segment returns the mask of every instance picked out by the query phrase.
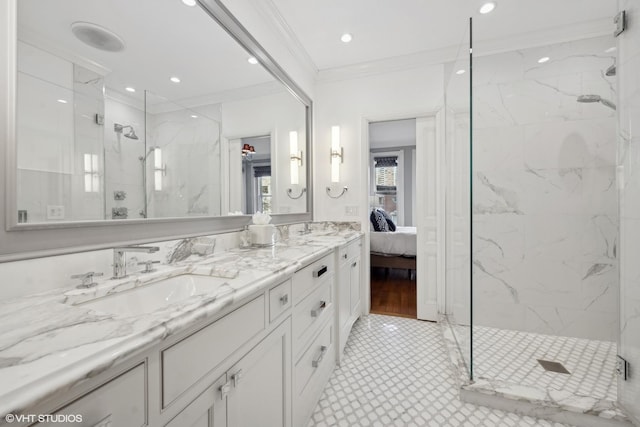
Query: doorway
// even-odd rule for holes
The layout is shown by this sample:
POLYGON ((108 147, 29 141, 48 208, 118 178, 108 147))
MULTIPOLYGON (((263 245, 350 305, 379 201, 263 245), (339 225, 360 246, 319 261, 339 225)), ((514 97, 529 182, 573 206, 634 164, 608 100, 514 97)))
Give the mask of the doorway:
POLYGON ((438 296, 443 285, 444 270, 443 243, 444 217, 442 213, 444 192, 439 188, 443 151, 438 144, 437 125, 440 116, 434 115, 388 120, 366 120, 366 146, 368 163, 368 183, 367 218, 370 228, 369 239, 369 300, 370 312, 436 321, 438 317, 438 296), (389 227, 384 227, 383 220, 389 227))

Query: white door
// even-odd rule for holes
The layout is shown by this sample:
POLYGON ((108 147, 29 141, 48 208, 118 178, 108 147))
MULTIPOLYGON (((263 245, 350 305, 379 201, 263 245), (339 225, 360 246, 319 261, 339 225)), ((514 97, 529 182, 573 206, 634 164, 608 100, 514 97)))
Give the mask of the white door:
POLYGON ((423 166, 416 168, 417 213, 417 315, 418 319, 438 321, 438 306, 437 299, 439 282, 443 280, 444 271, 441 265, 443 254, 440 246, 442 242, 443 198, 442 183, 440 179, 442 165, 444 165, 444 152, 438 143, 436 132, 436 121, 434 117, 416 118, 416 163, 423 166))

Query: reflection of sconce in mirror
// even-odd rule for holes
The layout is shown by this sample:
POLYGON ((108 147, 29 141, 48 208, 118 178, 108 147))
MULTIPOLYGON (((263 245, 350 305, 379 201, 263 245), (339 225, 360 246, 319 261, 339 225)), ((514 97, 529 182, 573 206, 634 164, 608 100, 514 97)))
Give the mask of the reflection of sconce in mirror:
MULTIPOLYGON (((340 146, 340 126, 332 126, 331 133, 331 150, 330 154, 331 170, 331 180, 332 184, 336 184, 340 182, 340 165, 344 160, 344 152, 343 147, 340 146)), ((327 195, 332 198, 340 198, 348 189, 347 185, 343 187, 341 193, 334 197, 331 193, 332 187, 328 186, 326 189, 327 195)))
POLYGON ((162 150, 158 147, 153 148, 154 158, 154 191, 162 191, 163 185, 163 176, 166 176, 166 165, 163 164, 162 157, 162 150))
MULTIPOLYGON (((290 177, 292 186, 299 185, 299 169, 303 163, 303 152, 298 150, 298 131, 291 131, 289 135, 290 143, 290 177)), ((307 189, 303 187, 300 192, 299 196, 292 196, 293 188, 287 188, 287 194, 290 198, 295 199, 300 199, 307 189)))

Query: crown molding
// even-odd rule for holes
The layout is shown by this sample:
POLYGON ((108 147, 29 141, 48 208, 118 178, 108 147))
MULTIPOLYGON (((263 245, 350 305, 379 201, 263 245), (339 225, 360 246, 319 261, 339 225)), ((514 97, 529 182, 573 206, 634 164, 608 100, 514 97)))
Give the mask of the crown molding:
POLYGON ((260 14, 266 21, 270 23, 275 32, 280 38, 291 55, 305 68, 315 77, 318 72, 318 68, 313 60, 298 38, 295 33, 272 0, 253 0, 253 4, 260 14))
MULTIPOLYGON (((598 37, 612 34, 612 23, 609 17, 573 25, 520 34, 508 37, 474 41, 474 56, 478 57, 511 51, 598 37)), ((455 61, 464 45, 457 45, 400 56, 387 58, 339 67, 319 70, 316 81, 322 83, 359 78, 433 65, 446 63, 455 61)))

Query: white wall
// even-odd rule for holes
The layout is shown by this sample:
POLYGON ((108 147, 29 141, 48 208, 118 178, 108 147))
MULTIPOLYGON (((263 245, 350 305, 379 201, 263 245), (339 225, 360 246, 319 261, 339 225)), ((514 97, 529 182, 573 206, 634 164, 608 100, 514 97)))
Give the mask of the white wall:
POLYGON ((640 156, 640 81, 638 77, 640 73, 640 6, 636 0, 618 0, 618 10, 627 10, 629 27, 617 38, 618 54, 618 63, 617 67, 618 79, 618 181, 620 214, 620 329, 619 354, 631 363, 631 377, 626 381, 618 380, 618 399, 630 415, 634 416, 636 424, 640 425, 640 266, 638 260, 640 253, 640 156))
POLYGON ((481 57, 474 59, 473 175, 473 236, 474 324, 556 335, 615 341, 618 329, 617 309, 618 287, 616 250, 617 244, 617 210, 615 184, 615 111, 599 103, 582 104, 575 101, 580 94, 596 94, 611 100, 615 99, 615 77, 604 77, 604 72, 614 61, 614 53, 604 52, 615 43, 611 36, 481 57), (544 55, 552 58, 542 65, 536 61, 544 55))
POLYGON ((375 121, 404 118, 412 118, 425 113, 434 112, 442 105, 443 95, 443 65, 432 65, 405 70, 346 80, 319 83, 316 88, 315 110, 314 171, 314 219, 319 220, 347 221, 357 219, 346 214, 345 207, 358 207, 358 216, 364 225, 364 229, 368 229, 368 185, 367 178, 369 159, 367 140, 367 120, 375 121), (349 191, 339 199, 331 199, 324 190, 331 183, 330 166, 331 127, 335 125, 340 125, 341 143, 344 149, 344 162, 340 167, 341 185, 349 186, 349 191))

